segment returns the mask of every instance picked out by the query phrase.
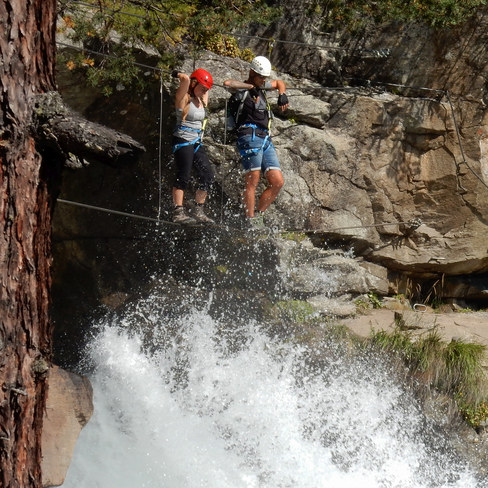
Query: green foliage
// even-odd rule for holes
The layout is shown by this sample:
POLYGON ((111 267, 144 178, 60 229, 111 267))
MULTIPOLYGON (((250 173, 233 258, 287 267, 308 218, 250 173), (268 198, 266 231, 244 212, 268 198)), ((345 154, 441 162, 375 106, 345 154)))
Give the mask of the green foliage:
POLYGON ((286 301, 278 301, 272 308, 271 315, 277 319, 287 321, 294 323, 303 323, 312 320, 315 316, 315 312, 313 306, 307 302, 298 300, 290 300, 286 301))
POLYGON ((248 49, 240 49, 232 36, 221 34, 251 22, 267 23, 277 15, 278 10, 268 6, 266 0, 215 0, 211 1, 195 0, 145 0, 99 0, 95 2, 80 2, 73 0, 59 0, 60 17, 59 28, 73 43, 81 44, 84 49, 77 55, 70 56, 65 62, 69 69, 85 71, 89 83, 100 88, 105 94, 111 94, 117 84, 139 88, 146 81, 153 81, 141 75, 143 68, 133 65, 137 55, 143 47, 153 49, 160 59, 159 68, 169 71, 178 62, 178 45, 184 42, 198 49, 208 49, 227 56, 240 57, 247 60, 252 59, 253 53, 248 49))
POLYGON ((229 35, 225 35, 218 33, 213 33, 213 34, 202 36, 199 40, 199 45, 203 48, 221 55, 231 57, 237 57, 249 61, 255 56, 251 49, 240 49, 235 38, 229 35))
POLYGON ((461 390, 466 389, 470 391, 477 387, 483 377, 482 360, 486 347, 482 345, 462 342, 453 340, 448 344, 443 353, 448 381, 451 388, 461 390))
POLYGON ((408 333, 400 331, 399 329, 395 329, 391 334, 386 331, 382 331, 374 332, 371 340, 373 345, 381 349, 399 354, 408 361, 412 361, 415 355, 414 346, 411 337, 408 333))
POLYGON ((479 427, 481 423, 488 419, 488 402, 484 401, 477 403, 473 403, 465 401, 464 396, 462 392, 460 392, 457 398, 457 402, 460 413, 468 424, 475 428, 479 427))
POLYGON ((421 378, 439 391, 452 395, 456 399, 460 413, 469 424, 476 427, 484 420, 488 418, 488 399, 486 379, 483 369, 483 360, 486 347, 482 345, 453 340, 448 344, 444 343, 436 329, 423 336, 412 337, 411 332, 396 328, 391 332, 381 331, 372 333, 371 343, 380 349, 395 354, 403 360, 413 375, 421 378))
POLYGON ((227 274, 228 272, 229 271, 227 266, 225 265, 217 265, 215 268, 216 271, 220 274, 227 274))
POLYGON ((194 14, 188 20, 191 35, 195 37, 208 36, 218 33, 228 33, 234 29, 251 23, 264 24, 268 23, 279 15, 279 10, 269 6, 267 1, 263 0, 216 0, 192 2, 197 4, 197 8, 194 14))
POLYGON ((373 292, 369 292, 365 297, 363 296, 358 298, 354 301, 356 308, 359 313, 364 313, 371 309, 377 309, 382 308, 382 303, 378 296, 373 292))
POLYGON ((381 301, 378 297, 374 292, 369 292, 367 295, 370 302, 373 308, 374 309, 378 309, 382 307, 381 301))
POLYGON ((297 242, 299 243, 303 241, 308 237, 305 233, 289 231, 285 231, 287 232, 282 232, 280 235, 281 238, 285 240, 297 242))
POLYGON ((320 18, 323 29, 332 29, 339 25, 346 25, 352 30, 357 30, 369 25, 392 21, 400 21, 405 22, 412 21, 421 22, 434 27, 446 27, 460 24, 475 14, 478 8, 486 4, 486 0, 395 0, 378 0, 374 2, 363 0, 314 0, 307 11, 311 17, 320 18))
POLYGON ((367 312, 367 311, 371 309, 371 302, 370 304, 369 300, 366 300, 362 297, 360 297, 354 300, 357 312, 363 314, 367 312))

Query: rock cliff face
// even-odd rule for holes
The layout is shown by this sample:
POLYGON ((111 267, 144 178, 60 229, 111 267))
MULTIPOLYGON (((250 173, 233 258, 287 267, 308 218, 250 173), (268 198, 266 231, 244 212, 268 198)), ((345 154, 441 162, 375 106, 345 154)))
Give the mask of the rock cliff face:
POLYGON ((486 82, 488 54, 486 48, 487 10, 482 10, 472 22, 455 29, 439 30, 413 25, 390 24, 353 35, 339 31, 318 37, 314 20, 303 17, 303 2, 284 2, 286 23, 278 23, 256 34, 277 40, 271 44, 261 40, 251 41, 255 52, 266 53, 272 45, 271 57, 275 66, 299 78, 286 78, 290 87, 291 107, 288 120, 279 120, 275 127, 275 142, 279 147, 287 181, 285 193, 276 206, 284 225, 301 225, 305 228, 321 231, 329 242, 335 238, 348 241, 365 259, 417 278, 463 276, 446 282, 444 292, 456 296, 486 297, 486 285, 473 285, 462 275, 483 274, 488 270, 487 236, 488 173, 486 151, 486 82), (391 225, 397 222, 413 223, 420 219, 423 225, 391 225), (311 49, 310 44, 326 47, 311 49))
MULTIPOLYGON (((486 308, 488 301, 488 123, 486 77, 488 71, 487 22, 484 14, 459 30, 440 32, 409 26, 389 25, 360 37, 338 32, 319 39, 323 49, 278 41, 319 43, 306 20, 297 15, 303 2, 286 2, 293 13, 284 25, 275 25, 256 34, 276 39, 270 58, 276 69, 274 76, 287 82, 290 110, 274 119, 273 136, 285 177, 285 186, 267 216, 269 224, 282 230, 304 232, 307 239, 283 239, 256 244, 234 234, 226 241, 197 232, 178 232, 140 220, 59 204, 55 215, 54 304, 57 355, 65 367, 76 363, 83 339, 85 321, 89 322, 97 304, 115 308, 140 286, 156 275, 167 277, 166 290, 174 285, 177 305, 182 286, 215 288, 229 299, 221 301, 224 307, 244 302, 253 313, 256 293, 271 295, 270 288, 288 297, 308 300, 320 313, 344 316, 355 314, 352 297, 370 292, 386 295, 424 287, 441 298, 469 299, 486 308)), ((161 101, 158 83, 147 94, 121 91, 109 100, 83 86, 83 81, 60 69, 59 82, 65 101, 90 119, 131 135, 149 150, 142 159, 116 168, 91 164, 80 170, 66 169, 61 198, 142 216, 170 218, 172 176, 170 136, 174 121, 172 103, 175 88, 171 81, 164 82, 161 101)), ((242 183, 238 158, 224 128, 225 103, 229 95, 221 85, 226 78, 246 79, 249 65, 239 60, 202 52, 197 60, 188 58, 179 69, 188 73, 200 66, 212 72, 217 85, 211 90, 210 117, 205 142, 216 169, 217 183, 209 202, 210 213, 218 220, 231 221, 239 214, 242 183)), ((268 42, 246 40, 257 54, 269 54, 268 42)))
MULTIPOLYGON (((481 10, 472 21, 455 29, 437 30, 416 25, 389 24, 355 34, 340 31, 317 34, 318 20, 303 17, 303 2, 284 2, 286 23, 279 23, 259 32, 260 36, 288 41, 273 43, 272 61, 288 73, 313 79, 328 87, 306 91, 299 82, 300 92, 313 95, 317 111, 306 108, 307 114, 320 113, 323 124, 317 119, 304 130, 304 113, 295 117, 301 126, 292 130, 304 144, 294 144, 302 149, 298 153, 303 162, 299 171, 318 207, 309 223, 315 228, 339 227, 358 224, 365 226, 420 218, 423 224, 413 232, 399 226, 381 226, 340 234, 352 237, 357 250, 369 260, 418 277, 484 274, 487 270, 487 221, 488 177, 486 151, 487 116, 486 107, 486 82, 488 54, 486 48, 487 9, 481 10), (299 43, 316 44, 324 48, 312 48, 299 43)), ((486 285, 471 285, 465 276, 460 279, 447 280, 445 294, 474 296, 484 299, 486 285)), ((292 110, 307 105, 305 97, 293 97, 292 110)), ((271 45, 261 41, 254 41, 253 48, 262 50, 271 45)))
MULTIPOLYGON (((352 296, 367 285, 378 294, 405 292, 409 287, 434 289, 439 298, 467 298, 485 307, 488 294, 488 216, 488 114, 486 108, 486 75, 488 68, 485 13, 459 30, 437 31, 416 26, 389 25, 357 36, 339 32, 315 38, 312 25, 295 12, 283 25, 275 25, 256 34, 276 39, 270 57, 276 70, 273 75, 287 82, 291 109, 274 120, 273 135, 285 177, 285 187, 267 215, 272 226, 287 230, 305 231, 317 248, 339 249, 364 270, 374 270, 371 276, 349 286, 352 296), (325 45, 311 48, 294 42, 325 45)), ((120 92, 108 100, 90 90, 79 90, 83 82, 60 70, 59 84, 66 101, 89 118, 127 133, 146 146, 148 153, 142 160, 113 169, 92 165, 75 174, 65 173, 61 198, 156 218, 160 205, 162 218, 169 217, 172 177, 170 135, 174 121, 172 99, 175 88, 171 81, 164 82, 162 105, 157 84, 148 94, 120 92)), ((55 264, 61 297, 59 310, 75 301, 77 308, 131 292, 134 280, 146 281, 155 265, 144 241, 151 231, 141 221, 115 219, 59 204, 54 228, 57 238, 55 264), (60 284, 75 273, 80 278, 67 289, 60 284)), ((221 85, 226 78, 246 79, 249 65, 242 61, 204 52, 196 59, 187 59, 179 69, 188 73, 201 66, 212 72, 216 84, 211 92, 210 119, 205 141, 217 174, 217 185, 208 206, 215 217, 229 219, 242 211, 239 207, 242 184, 238 157, 224 130, 225 102, 229 95, 221 85)), ((244 39, 255 53, 269 55, 269 42, 244 39)), ((286 2, 291 10, 298 8, 293 2, 286 2)))
MULTIPOLYGON (((345 243, 366 260, 384 266, 397 277, 403 272, 419 279, 487 272, 488 258, 485 242, 488 235, 487 220, 483 213, 488 203, 488 188, 481 150, 480 128, 474 119, 480 115, 470 107, 468 121, 465 100, 459 98, 454 102, 448 92, 435 92, 436 98, 425 96, 408 97, 377 89, 352 87, 337 89, 327 88, 303 79, 297 80, 280 73, 275 74, 287 82, 291 105, 287 118, 275 118, 273 131, 286 181, 285 187, 269 215, 278 228, 313 231, 313 235, 323 237, 329 244, 337 242, 345 243)), ((244 78, 245 65, 234 68, 227 62, 210 56, 200 61, 221 79, 230 73, 232 77, 244 78)), ((223 124, 221 116, 226 95, 217 88, 213 92, 213 135, 218 134, 223 124)), ((229 174, 229 159, 222 159, 222 146, 214 146, 213 160, 221 165, 223 174, 229 174)), ((481 289, 473 293, 480 299, 484 293, 481 289)))

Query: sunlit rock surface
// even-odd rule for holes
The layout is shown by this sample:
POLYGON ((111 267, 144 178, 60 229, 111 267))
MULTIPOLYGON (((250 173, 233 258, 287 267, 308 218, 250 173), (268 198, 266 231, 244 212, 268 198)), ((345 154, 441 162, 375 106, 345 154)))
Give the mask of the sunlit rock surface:
POLYGON ((92 394, 92 388, 88 379, 66 371, 54 365, 49 371, 49 387, 46 408, 43 422, 42 443, 42 479, 44 487, 58 486, 63 484, 80 431, 89 420, 93 412, 92 394))

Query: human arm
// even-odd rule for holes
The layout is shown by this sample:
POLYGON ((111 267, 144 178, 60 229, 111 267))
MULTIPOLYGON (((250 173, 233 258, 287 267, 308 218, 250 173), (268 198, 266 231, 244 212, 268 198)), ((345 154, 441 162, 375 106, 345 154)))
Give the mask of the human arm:
POLYGON ((286 95, 286 87, 285 83, 281 80, 272 80, 271 83, 272 88, 278 90, 279 94, 278 101, 278 105, 281 111, 285 111, 288 107, 289 106, 288 99, 286 95))
POLYGON ((175 97, 175 108, 183 110, 187 103, 187 96, 190 84, 190 80, 189 76, 184 73, 176 72, 178 71, 173 71, 172 76, 179 79, 179 86, 176 92, 175 97))
POLYGON ((224 81, 223 84, 226 89, 232 93, 234 93, 239 90, 249 90, 255 87, 254 86, 254 85, 250 83, 243 82, 235 80, 230 79, 224 81))

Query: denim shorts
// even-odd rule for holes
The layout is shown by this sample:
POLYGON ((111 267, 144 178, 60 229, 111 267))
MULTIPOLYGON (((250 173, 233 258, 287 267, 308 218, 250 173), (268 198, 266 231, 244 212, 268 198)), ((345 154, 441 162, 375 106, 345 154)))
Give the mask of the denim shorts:
POLYGON ((272 169, 277 170, 281 170, 276 151, 271 139, 267 139, 256 136, 253 138, 252 134, 246 134, 237 138, 237 147, 241 156, 241 163, 246 173, 250 171, 261 171, 264 173, 272 169))

